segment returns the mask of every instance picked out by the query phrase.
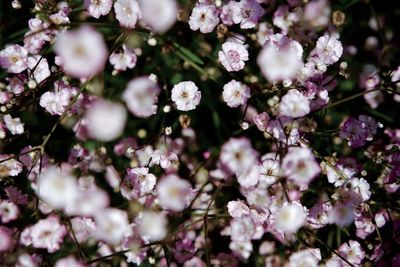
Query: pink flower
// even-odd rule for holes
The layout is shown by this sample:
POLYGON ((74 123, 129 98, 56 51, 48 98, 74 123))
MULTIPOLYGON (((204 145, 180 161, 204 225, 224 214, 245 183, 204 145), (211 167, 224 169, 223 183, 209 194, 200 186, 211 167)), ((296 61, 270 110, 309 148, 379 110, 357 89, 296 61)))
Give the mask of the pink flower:
POLYGON ((297 22, 299 21, 300 17, 298 12, 289 12, 289 7, 286 5, 280 5, 276 11, 275 11, 273 19, 273 24, 282 30, 282 33, 287 33, 292 25, 297 22))
POLYGON ((314 156, 310 150, 306 148, 296 147, 290 147, 287 155, 283 159, 282 164, 282 168, 284 172, 288 179, 292 181, 296 184, 300 186, 304 185, 308 185, 314 178, 321 171, 319 165, 316 161, 314 156))
POLYGON ((126 178, 130 183, 135 191, 137 196, 143 196, 147 194, 151 193, 156 184, 156 176, 150 173, 149 174, 149 169, 145 167, 141 167, 139 168, 135 168, 128 170, 128 173, 126 178))
POLYGON ((45 219, 39 220, 39 222, 34 225, 30 227, 30 238, 32 242, 33 247, 38 248, 42 248, 46 249, 50 253, 57 251, 60 247, 67 232, 67 228, 60 223, 59 217, 55 216, 50 216, 45 219))
POLYGON ((120 71, 124 71, 127 69, 132 69, 136 66, 137 58, 136 54, 135 54, 134 50, 129 48, 124 44, 122 47, 123 51, 121 52, 114 52, 110 55, 109 60, 110 64, 112 64, 115 70, 120 71))
POLYGON ((280 104, 280 115, 289 117, 294 118, 304 117, 306 115, 310 112, 310 100, 297 90, 295 89, 290 89, 282 98, 280 104))
MULTIPOLYGON (((1 163, 0 162, 0 167, 4 170, 2 171, 7 171, 7 175, 5 176, 16 176, 20 173, 21 173, 23 169, 23 164, 18 161, 14 159, 10 159, 1 163)), ((14 155, 0 154, 0 161, 8 158, 14 155)))
POLYGON ((233 10, 238 3, 234 1, 229 1, 227 4, 223 5, 221 10, 220 17, 222 23, 228 26, 230 26, 234 24, 234 22, 232 16, 233 10))
POLYGON ((54 267, 72 267, 70 266, 77 267, 83 267, 87 266, 83 263, 77 260, 72 256, 68 256, 68 257, 57 260, 54 267))
POLYGON ((5 252, 9 250, 12 246, 13 240, 13 234, 12 230, 4 226, 1 226, 0 224, 0 252, 5 252))
POLYGON ((227 169, 229 172, 234 173, 239 175, 248 172, 254 164, 256 164, 258 160, 257 158, 258 154, 252 147, 249 139, 243 137, 241 138, 231 138, 222 146, 219 160, 223 167, 227 169))
POLYGON ((13 186, 7 186, 6 188, 5 186, 5 191, 9 199, 9 200, 18 205, 26 205, 28 202, 28 196, 27 194, 23 194, 19 189, 13 186))
POLYGON ((241 201, 229 201, 227 205, 228 211, 230 215, 234 218, 239 217, 241 217, 245 215, 249 215, 250 214, 250 210, 248 206, 241 201))
POLYGON ((108 243, 115 245, 121 244, 124 239, 130 232, 130 228, 127 214, 125 211, 114 208, 104 209, 99 211, 95 214, 95 218, 96 228, 93 234, 93 236, 99 240, 102 240, 108 243))
POLYGON ((182 211, 189 203, 191 199, 192 188, 191 184, 187 181, 182 179, 174 174, 170 174, 161 178, 156 187, 157 195, 159 199, 161 207, 168 210, 177 211, 182 211))
POLYGON ((28 66, 31 71, 33 70, 33 74, 32 72, 31 74, 36 82, 36 83, 40 83, 46 79, 51 75, 48 63, 46 59, 46 58, 37 55, 28 58, 28 66))
POLYGON ((175 85, 172 90, 171 94, 171 98, 177 107, 178 110, 185 111, 189 111, 195 109, 198 104, 200 103, 201 97, 201 93, 198 89, 194 82, 190 81, 184 81, 186 82, 181 82, 175 85))
POLYGON ((275 183, 278 179, 281 172, 279 166, 279 160, 275 160, 270 158, 266 158, 268 159, 263 160, 260 167, 260 184, 264 185, 265 186, 269 186, 275 183))
POLYGON ((355 217, 355 208, 353 203, 351 202, 346 202, 344 203, 339 203, 334 206, 332 210, 329 211, 328 217, 329 223, 334 224, 335 224, 341 227, 345 227, 349 225, 354 221, 355 217))
POLYGON ((16 135, 21 134, 24 132, 24 124, 22 123, 21 122, 20 118, 12 118, 11 115, 7 114, 5 116, 4 114, 3 120, 7 129, 9 130, 12 135, 16 135))
POLYGON ((85 118, 87 121, 87 125, 90 136, 98 140, 105 141, 110 141, 114 140, 120 136, 123 132, 127 119, 127 112, 124 106, 121 104, 105 100, 98 100, 85 112, 85 118))
POLYGON ((266 42, 257 59, 257 62, 263 74, 267 79, 269 81, 273 83, 274 82, 289 80, 296 78, 297 73, 303 64, 302 59, 303 50, 301 46, 298 42, 291 39, 284 35, 280 34, 276 34, 270 36, 266 42))
POLYGON ((178 10, 177 4, 175 0, 165 0, 161 1, 157 0, 139 0, 139 4, 142 11, 143 21, 149 26, 150 26, 153 31, 159 33, 163 33, 169 30, 173 25, 176 22, 178 10))
POLYGON ((315 1, 310 1, 305 5, 303 17, 304 20, 314 27, 321 27, 325 26, 329 23, 330 19, 331 7, 330 9, 329 2, 326 0, 313 0, 315 1))
POLYGON ((72 88, 70 88, 59 83, 55 83, 55 90, 52 92, 49 91, 44 93, 40 98, 40 102, 39 103, 41 107, 45 108, 47 112, 48 112, 52 115, 62 115, 67 107, 69 106, 70 102, 73 97, 77 92, 72 88))
POLYGON ((199 4, 201 5, 196 5, 193 9, 191 15, 189 19, 189 24, 190 28, 194 31, 199 30, 203 33, 209 33, 213 31, 214 29, 218 24, 219 23, 218 12, 217 8, 213 5, 199 4))
POLYGON ((364 145, 369 135, 369 132, 367 128, 365 123, 364 123, 359 120, 349 117, 342 125, 340 133, 340 138, 349 140, 348 141, 348 143, 351 147, 356 148, 364 145))
POLYGON ((103 15, 107 15, 111 10, 113 2, 112 0, 85 0, 84 3, 85 7, 93 18, 98 18, 103 15))
POLYGON ((78 241, 80 242, 84 242, 91 236, 94 231, 96 227, 94 222, 93 219, 89 218, 81 217, 75 217, 71 219, 71 221, 72 227, 78 241))
POLYGON ((270 118, 268 114, 269 113, 264 112, 259 114, 254 117, 254 122, 259 130, 264 132, 265 130, 266 132, 269 122, 270 118))
POLYGON ((223 99, 227 104, 230 107, 237 107, 241 105, 245 105, 246 104, 248 99, 251 95, 250 88, 246 85, 242 83, 235 80, 233 80, 223 86, 223 99))
POLYGON ((0 51, 0 66, 3 68, 7 69, 8 72, 13 73, 20 73, 28 68, 28 52, 24 47, 14 44, 16 45, 10 45, 6 46, 3 50, 0 51))
POLYGON ((114 8, 116 16, 116 18, 119 22, 121 26, 128 28, 135 28, 135 26, 137 22, 142 16, 140 8, 138 2, 135 0, 117 0, 114 4, 114 8))
POLYGON ((157 106, 156 104, 158 100, 157 96, 160 92, 158 85, 146 77, 140 77, 132 80, 128 83, 126 88, 122 96, 123 99, 126 103, 128 108, 135 116, 143 118, 149 117, 157 112, 157 106))
POLYGON ((79 29, 58 34, 54 49, 58 57, 60 57, 61 65, 67 74, 77 78, 88 78, 98 73, 104 69, 107 59, 108 53, 107 48, 102 35, 90 27, 88 26, 81 26, 79 29))
POLYGON ((260 17, 264 14, 264 10, 261 6, 260 4, 253 0, 242 0, 239 2, 232 6, 232 20, 233 20, 235 24, 240 24, 241 29, 246 29, 255 28, 257 24, 260 17))
POLYGON ((236 71, 243 69, 245 65, 245 60, 246 62, 249 58, 249 54, 245 46, 242 44, 235 42, 227 41, 229 42, 225 42, 222 46, 222 50, 218 52, 218 57, 220 61, 227 71, 231 72, 236 71))
POLYGON ((311 53, 312 60, 316 62, 316 65, 330 65, 336 63, 340 58, 343 52, 343 47, 341 43, 338 39, 338 35, 330 35, 326 34, 318 39, 316 46, 311 53))
POLYGON ((365 253, 361 246, 358 242, 353 240, 349 240, 348 243, 344 243, 337 249, 341 256, 342 256, 351 263, 355 265, 360 265, 365 256, 365 253))
POLYGON ((17 205, 12 202, 5 200, 0 200, 0 214, 1 222, 3 223, 7 223, 14 220, 18 218, 19 214, 19 210, 17 205))

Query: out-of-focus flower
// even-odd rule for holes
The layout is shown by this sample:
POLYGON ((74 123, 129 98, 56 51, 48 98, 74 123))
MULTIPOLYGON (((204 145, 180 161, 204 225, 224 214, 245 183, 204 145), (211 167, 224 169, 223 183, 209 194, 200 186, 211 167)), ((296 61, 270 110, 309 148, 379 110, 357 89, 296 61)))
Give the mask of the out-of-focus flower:
POLYGON ((250 88, 246 85, 242 83, 235 80, 233 80, 223 86, 223 99, 227 104, 230 107, 237 107, 241 105, 245 105, 246 104, 248 99, 251 95, 250 88))
POLYGON ((234 173, 239 175, 245 173, 249 171, 253 165, 257 163, 257 158, 258 154, 252 147, 249 139, 245 138, 230 138, 222 147, 220 157, 220 161, 224 168, 226 168, 229 172, 234 173))
POLYGON ((87 122, 87 126, 89 131, 89 135, 94 138, 103 141, 110 141, 115 139, 119 137, 122 133, 124 129, 126 123, 127 117, 127 113, 125 107, 121 104, 108 101, 104 100, 97 100, 88 110, 85 115, 87 122))
POLYGON ((113 2, 112 0, 85 0, 84 3, 85 7, 93 18, 98 18, 103 15, 103 16, 108 14, 111 10, 113 2))
POLYGON ((318 264, 321 259, 321 254, 319 250, 320 249, 313 249, 308 249, 302 250, 294 253, 289 257, 289 261, 287 265, 289 267, 305 266, 310 267, 315 267, 319 266, 318 264))
POLYGON ((286 116, 288 117, 295 118, 302 117, 306 115, 310 112, 310 100, 297 90, 295 89, 290 89, 282 98, 279 106, 280 108, 280 115, 286 116))
POLYGON ((169 30, 173 25, 176 22, 178 9, 177 4, 175 0, 165 0, 161 1, 157 0, 139 0, 139 4, 142 12, 143 20, 153 31, 159 33, 163 33, 169 30))
POLYGON ((8 72, 13 73, 20 73, 28 68, 28 52, 24 47, 14 44, 16 45, 11 45, 7 46, 2 50, 0 52, 0 66, 3 68, 7 69, 8 72))
POLYGON ((227 41, 229 42, 225 42, 222 46, 222 50, 218 52, 218 57, 220 61, 227 71, 231 72, 236 71, 243 69, 245 65, 245 61, 249 60, 249 55, 247 50, 245 46, 242 44, 235 42, 227 41))
POLYGON ((77 181, 75 177, 67 173, 63 173, 59 168, 53 166, 49 166, 46 170, 42 172, 38 179, 36 191, 39 197, 51 206, 51 207, 59 209, 63 209, 72 204, 78 196, 78 186, 77 181))
POLYGON ((264 47, 258 56, 257 62, 260 67, 262 72, 267 79, 271 82, 275 82, 294 79, 303 63, 302 58, 303 50, 301 46, 298 42, 291 39, 284 35, 280 34, 276 34, 269 37, 264 46, 264 47))
POLYGON ((157 213, 150 211, 143 211, 139 216, 137 220, 139 233, 142 238, 143 239, 150 242, 153 242, 161 240, 166 236, 167 232, 166 225, 167 227, 167 221, 163 213, 157 213))
POLYGON ((99 240, 102 240, 111 244, 117 245, 121 243, 126 235, 127 237, 131 230, 129 225, 127 213, 125 211, 114 208, 110 208, 98 211, 95 215, 95 220, 96 228, 94 232, 93 231, 93 236, 99 240))
POLYGON ((127 69, 132 69, 136 66, 137 58, 136 54, 135 54, 134 50, 129 48, 124 44, 122 47, 123 50, 120 52, 113 52, 110 56, 109 60, 110 64, 112 64, 115 70, 120 71, 124 71, 127 69))
POLYGON ((5 200, 0 200, 0 218, 2 223, 7 223, 14 220, 18 218, 19 214, 19 210, 17 205, 12 202, 5 200))
POLYGON ((108 53, 107 48, 102 35, 90 27, 88 26, 81 26, 79 29, 58 34, 54 49, 57 55, 60 59, 60 63, 65 72, 70 75, 77 78, 89 78, 103 70, 107 61, 108 53))
POLYGON ((79 261, 72 256, 68 256, 68 257, 57 260, 56 264, 55 262, 55 267, 85 267, 85 264, 79 261))
POLYGON ((122 96, 123 99, 126 103, 128 108, 135 116, 143 118, 149 117, 156 113, 157 107, 156 102, 157 104, 158 99, 157 97, 160 92, 158 85, 146 77, 141 77, 132 80, 128 83, 126 88, 122 96))
POLYGON ((198 104, 200 103, 201 97, 201 93, 198 89, 194 82, 190 81, 184 81, 186 82, 181 82, 175 85, 172 90, 171 94, 171 98, 172 100, 176 105, 178 110, 185 111, 189 111, 195 109, 198 104))
POLYGON ((12 247, 13 239, 13 234, 12 230, 4 226, 1 226, 0 224, 0 252, 4 252, 8 250, 12 247))
POLYGON ((283 158, 282 164, 282 168, 284 173, 288 179, 292 181, 296 184, 300 186, 304 185, 308 185, 316 175, 320 173, 320 169, 319 165, 316 161, 314 156, 310 150, 306 148, 296 147, 289 148, 288 154, 283 158))
POLYGON ((345 202, 347 203, 337 203, 329 213, 328 217, 329 223, 339 225, 337 226, 344 227, 349 225, 354 221, 355 217, 355 209, 354 204, 350 202, 345 202))
POLYGON ((116 18, 119 22, 121 26, 128 28, 135 28, 137 21, 142 18, 142 15, 141 10, 137 1, 138 0, 117 0, 114 4, 114 8, 116 16, 116 18))
POLYGON ((329 23, 330 17, 331 9, 327 0, 312 0, 314 1, 309 1, 304 8, 303 19, 307 22, 313 27, 321 27, 325 26, 329 23))
POLYGON ((194 31, 200 30, 200 32, 204 33, 208 33, 212 32, 219 22, 218 11, 218 9, 213 5, 212 5, 201 4, 194 7, 189 20, 189 24, 190 28, 194 31))
POLYGON ((288 234, 295 233, 305 224, 307 216, 307 212, 305 208, 301 204, 297 202, 291 203, 286 203, 280 208, 276 211, 274 225, 277 230, 288 234))
POLYGON ((12 135, 16 135, 21 134, 24 132, 24 125, 21 121, 20 118, 12 118, 11 115, 7 114, 5 116, 4 114, 3 120, 7 129, 9 130, 12 135))
POLYGON ((187 181, 182 179, 175 174, 171 174, 161 178, 156 187, 157 195, 160 201, 160 205, 165 209, 175 211, 180 211, 184 209, 188 205, 191 198, 192 189, 191 184, 187 181))

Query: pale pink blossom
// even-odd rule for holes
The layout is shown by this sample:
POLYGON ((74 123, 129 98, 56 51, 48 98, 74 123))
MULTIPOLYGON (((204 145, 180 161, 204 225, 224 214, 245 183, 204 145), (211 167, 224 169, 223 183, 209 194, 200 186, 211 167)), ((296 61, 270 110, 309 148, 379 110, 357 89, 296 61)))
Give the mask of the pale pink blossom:
POLYGON ((87 121, 87 127, 89 132, 89 136, 98 140, 105 141, 110 141, 114 140, 120 136, 123 132, 127 119, 127 112, 125 108, 122 104, 116 103, 106 100, 98 100, 85 112, 85 118, 87 121))
POLYGON ((264 132, 265 131, 266 131, 270 120, 270 116, 265 112, 263 112, 255 116, 253 120, 259 130, 264 132))
POLYGON ((132 185, 134 190, 136 191, 138 196, 143 196, 152 192, 156 184, 156 176, 151 173, 149 173, 149 169, 145 167, 137 167, 139 168, 134 168, 129 170, 126 178, 131 184, 132 185))
POLYGON ((317 267, 320 265, 318 264, 321 259, 321 254, 319 249, 313 249, 309 248, 304 250, 298 251, 291 254, 289 258, 288 264, 284 266, 291 267, 297 267, 302 266, 313 267, 317 267))
POLYGON ((241 29, 246 29, 255 28, 260 18, 264 13, 264 9, 262 8, 260 4, 253 0, 241 0, 241 1, 233 5, 232 6, 232 19, 235 24, 240 24, 241 29))
POLYGON ((5 116, 4 114, 3 120, 7 129, 9 130, 12 135, 18 135, 23 133, 24 131, 24 125, 21 121, 20 118, 12 118, 11 115, 7 114, 5 116))
POLYGON ((288 179, 292 181, 299 186, 308 185, 321 171, 318 163, 317 163, 313 154, 308 148, 296 147, 291 147, 286 155, 283 159, 282 163, 282 167, 284 174, 288 179))
POLYGON ((83 263, 79 261, 72 256, 69 256, 58 260, 57 261, 54 266, 55 267, 83 267, 87 266, 83 263))
POLYGON ((65 111, 65 110, 69 105, 71 100, 77 92, 74 90, 64 86, 57 83, 57 85, 55 82, 55 90, 51 92, 51 91, 46 92, 40 97, 40 101, 39 103, 41 107, 45 108, 47 112, 48 112, 52 115, 62 115, 65 111))
POLYGON ((142 18, 142 14, 138 3, 136 0, 117 0, 114 4, 114 8, 116 16, 116 18, 119 22, 121 26, 128 28, 135 28, 137 21, 142 18))
POLYGON ((219 160, 223 167, 227 169, 229 172, 234 173, 239 175, 245 173, 249 171, 253 165, 257 163, 258 159, 257 160, 258 153, 253 149, 249 139, 243 137, 241 138, 230 138, 222 147, 220 156, 219 160))
POLYGON ((161 240, 167 235, 167 219, 163 213, 158 213, 150 211, 143 211, 139 216, 136 221, 138 225, 138 230, 140 235, 142 239, 148 242, 153 242, 161 240))
POLYGON ((264 185, 265 186, 269 186, 273 184, 278 180, 279 176, 281 173, 279 166, 279 160, 276 160, 268 158, 264 160, 263 160, 260 166, 260 184, 264 185))
POLYGON ((28 58, 28 67, 31 73, 30 74, 35 81, 39 84, 40 83, 49 77, 51 74, 48 63, 46 58, 36 55, 37 56, 32 56, 28 58))
POLYGON ((343 243, 338 249, 339 254, 352 264, 357 266, 360 265, 365 256, 365 253, 359 242, 353 240, 349 240, 348 243, 343 243))
POLYGON ((169 174, 169 175, 162 177, 158 183, 156 187, 157 195, 159 199, 161 207, 168 210, 177 211, 182 211, 189 203, 191 199, 192 187, 190 183, 174 174, 169 174))
POLYGON ((222 46, 222 50, 218 52, 218 56, 219 60, 226 70, 230 72, 237 71, 243 69, 245 65, 245 60, 246 62, 249 58, 249 54, 245 46, 242 44, 235 42, 227 41, 229 42, 225 42, 222 46))
POLYGON ((19 214, 19 209, 17 205, 7 200, 0 200, 0 218, 2 223, 7 223, 14 220, 18 218, 19 214))
POLYGON ((310 112, 310 103, 309 99, 297 90, 295 89, 290 89, 282 98, 279 106, 280 110, 280 115, 287 116, 287 117, 296 118, 302 117, 306 115, 310 112))
MULTIPOLYGON (((7 172, 7 176, 16 176, 22 172, 23 168, 23 164, 15 159, 10 159, 0 163, 0 167, 3 169, 4 172, 4 168, 7 172)), ((7 159, 13 156, 13 155, 4 154, 0 154, 0 161, 3 160, 7 159)))
POLYGON ((158 96, 160 92, 158 85, 146 77, 140 77, 132 80, 128 83, 124 92, 123 93, 122 98, 126 103, 128 108, 135 116, 143 118, 149 117, 157 112, 157 106, 158 96))
POLYGON ((78 29, 58 34, 54 49, 59 59, 62 67, 67 74, 77 78, 88 78, 100 72, 104 69, 107 60, 108 54, 107 48, 102 35, 90 27, 88 26, 83 26, 78 29))
POLYGON ((135 54, 134 50, 129 48, 124 44, 122 47, 122 51, 120 52, 114 52, 110 55, 109 60, 110 64, 113 65, 114 69, 118 71, 124 71, 127 69, 132 69, 136 66, 137 58, 136 54, 135 54))
POLYGON ((248 99, 251 95, 250 88, 246 85, 242 83, 235 80, 233 80, 223 86, 223 99, 227 104, 230 107, 237 107, 241 105, 245 105, 246 104, 248 99))
POLYGON ((81 217, 75 217, 71 219, 71 221, 72 227, 76 237, 79 242, 84 242, 91 236, 94 231, 96 227, 94 222, 93 219, 89 218, 81 217))
POLYGON ((287 234, 296 233, 306 222, 307 215, 307 211, 305 207, 303 207, 300 203, 296 202, 286 203, 274 213, 274 226, 277 230, 287 234))
POLYGON ((349 202, 345 203, 337 203, 329 213, 328 217, 329 223, 334 224, 335 224, 341 227, 345 227, 349 225, 354 221, 355 217, 355 208, 353 203, 349 202))
POLYGON ((244 259, 245 259, 249 258, 253 250, 253 246, 251 242, 251 241, 242 242, 238 241, 232 241, 229 245, 229 247, 234 253, 235 254, 244 259))
POLYGON ((56 216, 50 216, 45 219, 39 220, 39 222, 34 225, 30 227, 30 232, 29 230, 30 237, 33 247, 38 248, 42 248, 46 249, 50 254, 58 250, 63 241, 64 237, 67 233, 67 229, 64 225, 60 224, 60 219, 56 216))
POLYGON ((165 0, 161 1, 157 0, 139 0, 139 4, 142 12, 143 20, 154 32, 160 33, 164 33, 168 31, 172 27, 176 21, 178 12, 178 8, 177 4, 175 0, 165 0))
POLYGON ((301 46, 298 42, 291 39, 284 35, 280 34, 270 35, 263 48, 257 58, 257 62, 264 76, 271 82, 275 82, 294 79, 296 77, 297 73, 303 64, 302 59, 303 50, 301 46))
POLYGON ((201 97, 201 93, 195 83, 191 81, 186 81, 176 84, 173 88, 171 94, 171 98, 172 100, 175 104, 178 110, 185 111, 189 111, 195 109, 198 104, 200 103, 201 97))
POLYGON ((204 33, 208 33, 212 32, 219 22, 218 12, 217 8, 213 5, 199 4, 201 5, 196 5, 193 9, 191 15, 189 19, 189 24, 190 28, 194 31, 200 30, 200 32, 204 33))
POLYGON ((92 235, 97 239, 104 241, 111 244, 116 245, 121 244, 124 239, 130 232, 130 228, 126 211, 121 210, 114 208, 109 208, 98 211, 95 215, 95 220, 96 228, 92 235))
POLYGON ((4 226, 0 225, 0 252, 2 253, 7 251, 12 248, 13 240, 13 234, 12 230, 4 226))
POLYGON ((20 73, 28 68, 28 51, 23 47, 19 45, 15 44, 14 45, 10 45, 6 46, 3 50, 0 51, 0 66, 5 69, 7 69, 8 72, 13 73, 20 73))
POLYGON ((339 60, 342 55, 343 51, 343 47, 341 43, 338 39, 338 36, 334 34, 330 35, 326 34, 326 35, 320 37, 318 40, 314 49, 311 53, 311 57, 314 62, 316 62, 316 65, 322 64, 323 65, 330 65, 335 63, 339 60))
POLYGON ((330 8, 328 0, 315 0, 313 1, 309 1, 305 6, 303 15, 303 19, 307 22, 313 27, 317 27, 316 28, 325 26, 329 23, 330 19, 331 8, 330 8))
POLYGON ((229 201, 227 205, 228 211, 228 212, 233 218, 237 217, 241 217, 250 214, 250 210, 248 206, 244 203, 241 201, 229 201))
POLYGON ((84 3, 85 7, 93 18, 98 18, 103 15, 103 16, 108 14, 111 10, 113 2, 112 0, 85 0, 84 3))

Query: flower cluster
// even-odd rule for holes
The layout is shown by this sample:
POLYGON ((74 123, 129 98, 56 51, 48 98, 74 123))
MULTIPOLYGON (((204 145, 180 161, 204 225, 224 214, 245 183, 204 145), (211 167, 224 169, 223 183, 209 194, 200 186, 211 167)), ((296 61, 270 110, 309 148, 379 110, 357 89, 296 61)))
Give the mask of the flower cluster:
POLYGON ((400 266, 400 206, 400 127, 395 115, 399 113, 400 91, 399 40, 397 36, 398 4, 387 0, 379 5, 373 1, 285 0, 114 0, 26 1, 14 0, 1 6, 0 16, 0 265, 24 267, 54 266, 58 267, 115 266, 267 266, 326 266, 400 266))

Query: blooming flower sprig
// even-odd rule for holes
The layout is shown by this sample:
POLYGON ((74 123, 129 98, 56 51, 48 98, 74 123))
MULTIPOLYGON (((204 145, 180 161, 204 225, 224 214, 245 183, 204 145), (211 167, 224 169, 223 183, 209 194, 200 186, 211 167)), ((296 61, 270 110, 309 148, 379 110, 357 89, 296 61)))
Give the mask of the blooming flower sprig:
POLYGON ((399 43, 395 36, 394 16, 386 6, 370 2, 335 3, 327 0, 295 1, 242 0, 213 1, 140 0, 28 1, 13 0, 0 14, 0 158, 0 259, 5 266, 100 266, 104 265, 215 266, 263 265, 268 266, 325 266, 398 265, 399 221, 398 195, 400 170, 399 133, 397 120, 400 78, 399 64, 395 60, 399 43))

